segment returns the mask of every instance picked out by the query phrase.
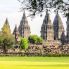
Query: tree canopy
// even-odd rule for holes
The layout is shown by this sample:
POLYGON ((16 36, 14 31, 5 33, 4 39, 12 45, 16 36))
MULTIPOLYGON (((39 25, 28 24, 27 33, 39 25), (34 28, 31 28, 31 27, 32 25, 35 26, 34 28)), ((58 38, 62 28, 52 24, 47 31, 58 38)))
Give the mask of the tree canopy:
POLYGON ((8 20, 6 18, 6 20, 2 28, 2 30, 0 36, 0 45, 2 48, 4 53, 6 53, 7 49, 12 47, 14 43, 14 38, 12 34, 11 33, 11 32, 8 20))
POLYGON ((55 10, 59 10, 63 11, 66 16, 69 16, 69 0, 18 0, 22 5, 22 9, 21 7, 22 10, 27 9, 33 12, 34 16, 38 11, 38 13, 50 8, 54 8, 55 10))
POLYGON ((20 44, 20 48, 23 49, 27 49, 29 45, 28 41, 29 40, 25 38, 21 38, 20 44))
POLYGON ((28 38, 30 43, 37 44, 42 44, 43 39, 40 37, 36 35, 30 35, 29 38, 28 38))
POLYGON ((8 20, 7 18, 2 28, 2 34, 8 36, 12 35, 11 34, 11 32, 8 20))

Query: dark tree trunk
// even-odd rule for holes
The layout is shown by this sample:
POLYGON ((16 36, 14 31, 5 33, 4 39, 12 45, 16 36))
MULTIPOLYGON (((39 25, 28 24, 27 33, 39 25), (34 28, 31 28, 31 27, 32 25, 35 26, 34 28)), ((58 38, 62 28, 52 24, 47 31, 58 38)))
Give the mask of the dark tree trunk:
POLYGON ((6 54, 7 52, 6 45, 4 43, 3 48, 3 53, 6 54))

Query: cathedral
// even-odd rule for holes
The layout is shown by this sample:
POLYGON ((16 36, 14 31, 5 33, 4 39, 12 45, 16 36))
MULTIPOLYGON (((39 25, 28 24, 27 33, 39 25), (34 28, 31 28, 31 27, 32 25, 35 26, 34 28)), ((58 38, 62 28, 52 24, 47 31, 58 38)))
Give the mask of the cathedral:
POLYGON ((30 36, 30 25, 29 27, 28 22, 24 11, 23 16, 18 29, 20 36, 27 38, 30 36))
MULTIPOLYGON (((56 45, 61 44, 60 40, 62 40, 66 39, 65 33, 63 25, 61 18, 62 17, 60 17, 58 12, 56 13, 53 23, 51 21, 50 16, 47 10, 46 13, 46 14, 41 27, 41 32, 40 30, 41 34, 41 38, 42 37, 44 41, 42 41, 46 44, 55 44, 56 45)), ((17 42, 18 39, 18 35, 20 35, 22 37, 28 38, 30 35, 30 26, 29 26, 27 18, 25 13, 24 11, 22 19, 18 28, 17 27, 16 25, 13 33, 14 35, 15 33, 15 38, 17 42)), ((67 40, 69 40, 69 28, 67 27, 67 40)), ((69 19, 67 19, 67 25, 68 27, 69 25, 69 19)))
POLYGON ((64 33, 65 31, 64 30, 63 24, 62 21, 57 11, 57 12, 56 16, 55 17, 53 22, 53 25, 50 19, 50 17, 48 11, 46 11, 46 14, 42 24, 43 23, 41 27, 41 36, 44 39, 44 45, 47 45, 48 44, 48 45, 50 44, 50 45, 53 44, 53 45, 58 45, 61 44, 60 40, 62 39, 63 41, 65 39, 64 36, 65 36, 65 33, 64 33), (64 38, 64 39, 63 39, 64 38))
POLYGON ((53 32, 54 32, 53 30, 53 26, 51 22, 50 17, 48 11, 46 11, 46 15, 43 22, 41 29, 41 37, 45 40, 53 40, 54 36, 53 32))
POLYGON ((25 14, 25 13, 24 11, 22 19, 18 28, 17 27, 16 25, 13 32, 14 36, 15 34, 15 39, 17 43, 19 41, 18 36, 18 35, 24 38, 28 38, 30 35, 30 26, 28 24, 27 18, 25 14))
POLYGON ((53 24, 54 34, 54 40, 60 40, 62 32, 64 31, 64 29, 62 21, 58 13, 57 11, 57 13, 54 20, 53 24))
POLYGON ((67 19, 67 23, 66 21, 67 25, 67 41, 69 44, 69 16, 67 19))

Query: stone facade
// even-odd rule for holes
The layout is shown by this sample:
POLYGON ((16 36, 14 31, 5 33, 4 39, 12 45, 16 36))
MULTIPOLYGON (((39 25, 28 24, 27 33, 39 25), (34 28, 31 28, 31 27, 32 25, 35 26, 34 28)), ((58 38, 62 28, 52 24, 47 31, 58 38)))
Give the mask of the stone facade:
POLYGON ((54 36, 53 35, 53 26, 50 19, 48 11, 46 11, 46 15, 43 22, 41 29, 41 37, 45 40, 53 40, 54 36))
POLYGON ((62 21, 58 13, 57 11, 57 13, 54 20, 53 24, 54 32, 54 40, 59 40, 61 37, 61 35, 63 31, 64 30, 62 21))
POLYGON ((69 44, 69 16, 67 19, 67 41, 69 44))
MULTIPOLYGON (((43 23, 41 27, 41 36, 44 40, 43 41, 43 45, 49 46, 47 45, 53 45, 57 46, 61 45, 61 44, 60 40, 65 41, 63 39, 67 38, 66 37, 64 31, 63 23, 62 22, 60 17, 58 13, 56 15, 54 19, 53 25, 52 23, 48 12, 47 10, 46 13, 45 17, 43 21, 43 23), (65 36, 65 37, 64 38, 64 36, 65 36)), ((25 14, 25 13, 24 11, 22 19, 19 26, 18 31, 20 36, 27 38, 30 36, 30 26, 28 24, 27 18, 25 14)), ((15 26, 16 32, 16 34, 14 35, 17 35, 17 30, 15 26)), ((18 36, 14 36, 17 37, 18 37, 18 36)), ((67 24, 68 24, 68 23, 67 22, 67 24)))
POLYGON ((18 36, 19 35, 17 26, 16 24, 13 32, 14 37, 15 35, 15 42, 17 43, 19 41, 18 36))
MULTIPOLYGON (((61 38, 62 38, 62 39, 66 37, 62 37, 61 37, 63 32, 64 30, 63 24, 59 15, 57 11, 57 13, 54 20, 53 25, 51 22, 50 17, 48 11, 46 11, 46 15, 43 22, 41 29, 41 37, 44 39, 43 44, 44 45, 48 46, 53 45, 57 46, 61 45, 61 41, 60 43, 61 38)), ((64 33, 64 35, 65 35, 65 34, 64 33)))
POLYGON ((30 25, 29 27, 28 22, 24 11, 23 16, 18 29, 20 36, 27 38, 30 36, 30 25))

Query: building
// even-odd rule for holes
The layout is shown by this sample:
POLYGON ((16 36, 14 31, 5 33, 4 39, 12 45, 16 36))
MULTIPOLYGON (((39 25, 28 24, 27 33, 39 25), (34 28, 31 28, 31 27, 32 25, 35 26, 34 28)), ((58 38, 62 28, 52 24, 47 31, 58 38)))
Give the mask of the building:
POLYGON ((58 13, 58 11, 56 15, 57 16, 55 16, 53 24, 54 34, 54 40, 59 40, 61 37, 61 35, 64 29, 62 21, 58 13))
MULTIPOLYGON (((67 40, 64 38, 67 36, 65 36, 63 24, 61 19, 58 13, 58 11, 54 19, 53 24, 52 24, 48 11, 46 11, 46 13, 45 17, 43 21, 43 23, 41 27, 41 37, 44 39, 43 44, 46 45, 50 45, 48 46, 52 45, 57 46, 55 45, 59 46, 61 43, 61 41, 59 40, 65 41, 63 39, 67 40)), ((23 37, 28 38, 30 35, 30 26, 28 24, 27 18, 25 14, 25 13, 24 11, 22 19, 18 28, 18 31, 16 25, 15 27, 15 31, 14 29, 15 33, 15 38, 17 42, 18 36, 18 32, 20 36, 23 37)))
POLYGON ((44 19, 43 22, 41 29, 41 37, 45 40, 54 40, 54 35, 52 34, 54 34, 53 30, 53 26, 51 22, 50 17, 48 11, 46 11, 46 14, 44 19))
POLYGON ((27 38, 30 36, 30 26, 28 24, 27 18, 25 14, 25 13, 24 11, 23 16, 18 29, 20 36, 27 38))
POLYGON ((16 44, 19 40, 18 36, 19 34, 18 29, 16 24, 13 32, 14 37, 15 35, 15 42, 16 44))
POLYGON ((67 43, 69 43, 69 16, 67 19, 67 43))

